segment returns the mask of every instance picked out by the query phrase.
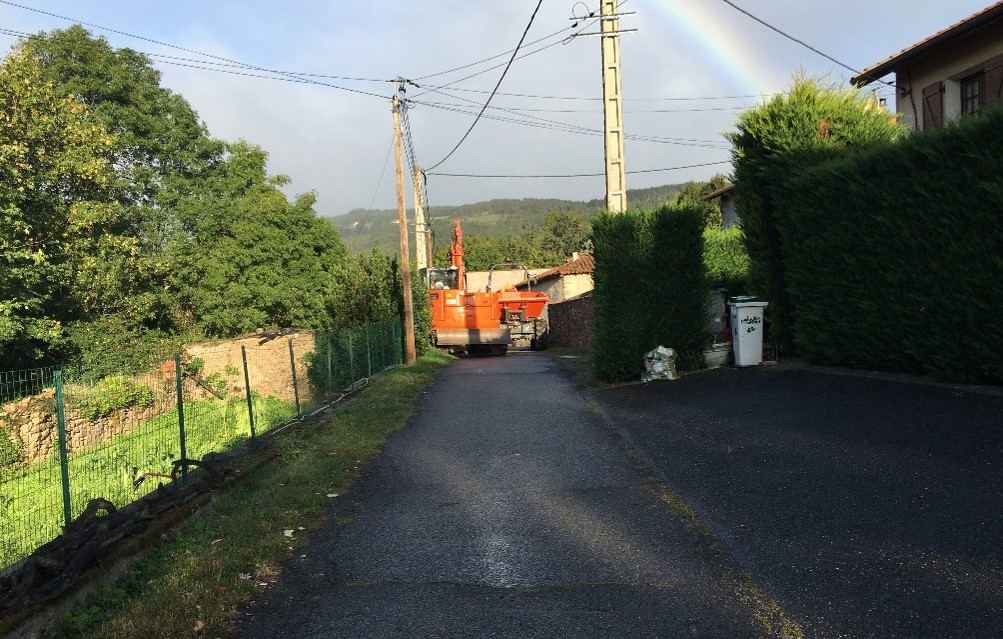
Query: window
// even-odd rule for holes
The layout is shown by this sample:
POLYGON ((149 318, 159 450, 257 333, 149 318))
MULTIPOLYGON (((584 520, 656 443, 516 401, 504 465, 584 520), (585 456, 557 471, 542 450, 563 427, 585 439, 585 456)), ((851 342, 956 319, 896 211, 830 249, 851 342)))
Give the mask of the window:
POLYGON ((985 75, 983 71, 965 78, 960 81, 961 95, 961 111, 962 115, 978 115, 981 111, 985 96, 985 75))

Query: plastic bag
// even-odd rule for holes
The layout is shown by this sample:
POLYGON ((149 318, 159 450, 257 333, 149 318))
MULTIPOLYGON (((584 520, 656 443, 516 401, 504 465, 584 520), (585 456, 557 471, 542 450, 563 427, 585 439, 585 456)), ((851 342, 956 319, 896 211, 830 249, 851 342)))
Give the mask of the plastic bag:
POLYGON ((641 381, 645 383, 654 380, 662 379, 675 380, 680 379, 676 367, 676 352, 671 348, 659 346, 645 354, 643 362, 645 371, 642 375, 641 381))

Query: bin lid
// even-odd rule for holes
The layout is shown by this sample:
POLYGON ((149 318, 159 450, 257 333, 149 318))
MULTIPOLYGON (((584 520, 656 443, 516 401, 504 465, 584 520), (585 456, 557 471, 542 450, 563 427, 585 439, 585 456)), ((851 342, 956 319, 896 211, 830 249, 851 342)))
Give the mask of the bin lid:
POLYGON ((739 307, 745 306, 764 307, 768 306, 769 303, 756 296, 733 296, 728 299, 728 305, 739 307))

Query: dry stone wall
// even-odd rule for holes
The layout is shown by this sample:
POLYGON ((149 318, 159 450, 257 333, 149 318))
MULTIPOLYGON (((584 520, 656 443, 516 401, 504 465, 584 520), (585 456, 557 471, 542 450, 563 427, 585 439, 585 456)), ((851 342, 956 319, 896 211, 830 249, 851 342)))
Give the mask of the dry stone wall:
POLYGON ((579 298, 550 305, 549 318, 550 343, 559 346, 587 348, 591 346, 593 338, 593 300, 591 294, 587 294, 579 298))
MULTIPOLYGON (((306 403, 314 399, 308 382, 305 356, 314 350, 313 333, 299 332, 263 341, 262 337, 256 337, 193 345, 186 348, 184 360, 190 362, 198 357, 204 364, 200 377, 204 380, 215 373, 217 379, 225 381, 227 393, 245 394, 241 345, 247 350, 249 380, 252 390, 262 397, 273 396, 290 403, 295 401, 289 345, 292 340, 296 364, 297 387, 300 401, 306 403)), ((74 408, 74 397, 84 391, 70 384, 65 389, 64 415, 66 426, 68 452, 82 450, 131 431, 137 426, 173 409, 177 404, 174 364, 173 360, 164 363, 160 370, 133 381, 153 388, 155 399, 150 405, 117 410, 106 416, 90 419, 74 408)), ((0 436, 21 444, 21 461, 30 463, 56 456, 58 449, 58 439, 54 390, 48 390, 40 394, 20 399, 0 406, 0 436)), ((186 378, 185 399, 208 399, 214 394, 186 378)))

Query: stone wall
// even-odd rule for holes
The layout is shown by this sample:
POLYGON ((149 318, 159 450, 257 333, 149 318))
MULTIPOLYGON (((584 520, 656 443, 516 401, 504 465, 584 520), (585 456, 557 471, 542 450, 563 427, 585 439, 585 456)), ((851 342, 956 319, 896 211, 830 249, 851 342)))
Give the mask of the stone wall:
MULTIPOLYGON (((58 439, 54 392, 50 390, 43 393, 0 406, 0 436, 6 436, 22 444, 22 460, 31 463, 55 456, 58 451, 58 439)), ((72 397, 68 392, 64 408, 68 452, 85 449, 112 438, 132 431, 135 427, 176 407, 176 397, 163 398, 157 397, 151 405, 144 407, 133 407, 116 411, 107 416, 95 419, 88 419, 72 408, 72 397)))
POLYGON ((552 345, 557 346, 590 348, 593 340, 593 300, 591 294, 587 294, 576 299, 549 305, 549 338, 552 345))
MULTIPOLYGON (((314 350, 313 334, 308 331, 266 339, 256 337, 193 345, 186 347, 184 360, 190 362, 197 358, 205 362, 200 376, 204 380, 216 372, 226 383, 228 392, 243 398, 245 392, 241 346, 247 351, 248 375, 252 390, 262 397, 273 396, 290 403, 295 402, 289 346, 292 340, 296 364, 297 387, 301 404, 313 401, 304 356, 314 350)), ((64 414, 66 426, 68 452, 88 448, 119 435, 130 432, 139 425, 175 408, 177 403, 174 361, 169 359, 159 370, 135 379, 135 383, 149 386, 154 392, 154 401, 150 406, 126 408, 97 419, 89 419, 74 409, 74 396, 85 392, 85 387, 69 384, 64 389, 64 414)), ((32 463, 57 455, 58 443, 54 390, 48 391, 0 406, 0 437, 7 437, 22 444, 22 460, 32 463)), ((186 399, 209 399, 213 394, 196 384, 186 376, 184 391, 186 399)))
POLYGON ((210 343, 192 345, 185 348, 186 362, 197 358, 204 361, 201 377, 206 378, 216 373, 226 379, 233 392, 245 393, 241 347, 245 349, 247 355, 248 373, 251 389, 262 397, 272 396, 291 403, 295 400, 289 349, 289 343, 292 342, 296 365, 297 387, 301 403, 313 400, 312 391, 308 382, 305 355, 314 351, 314 334, 308 330, 266 340, 260 336, 210 343))

